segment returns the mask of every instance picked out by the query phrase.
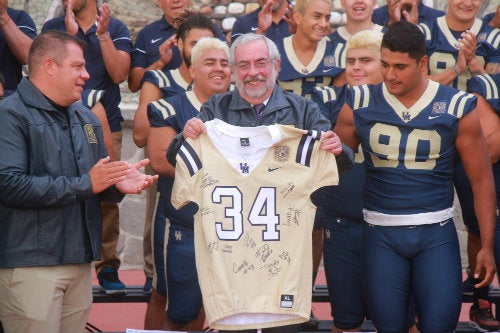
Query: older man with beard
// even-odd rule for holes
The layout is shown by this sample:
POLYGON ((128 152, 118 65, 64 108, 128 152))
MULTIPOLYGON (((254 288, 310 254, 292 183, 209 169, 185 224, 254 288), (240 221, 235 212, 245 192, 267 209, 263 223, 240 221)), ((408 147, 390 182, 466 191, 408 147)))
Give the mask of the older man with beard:
MULTIPOLYGON (((322 116, 317 104, 303 97, 293 93, 284 91, 275 84, 281 62, 279 51, 274 43, 268 37, 258 34, 248 33, 237 38, 230 48, 230 65, 234 76, 237 89, 228 93, 215 95, 202 105, 201 110, 197 118, 193 118, 187 121, 183 133, 178 135, 169 148, 167 155, 171 164, 175 166, 175 154, 186 137, 196 138, 206 130, 204 122, 217 118, 233 125, 248 127, 278 124, 291 126, 302 129, 323 131, 321 148, 337 155, 337 162, 340 168, 350 163, 349 159, 343 149, 339 139, 331 130, 331 123, 322 116)), ((298 331, 297 324, 282 327, 263 329, 263 332, 278 332, 285 333, 298 331)))

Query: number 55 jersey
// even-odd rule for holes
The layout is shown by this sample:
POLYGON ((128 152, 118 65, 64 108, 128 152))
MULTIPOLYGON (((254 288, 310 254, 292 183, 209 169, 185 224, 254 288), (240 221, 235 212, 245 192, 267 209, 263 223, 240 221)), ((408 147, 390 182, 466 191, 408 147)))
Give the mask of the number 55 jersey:
POLYGON ((312 274, 312 261, 311 236, 316 207, 311 203, 310 194, 320 187, 338 184, 337 166, 333 154, 319 149, 319 132, 302 130, 280 125, 252 127, 236 127, 215 119, 206 123, 207 133, 194 140, 188 139, 178 152, 172 199, 173 206, 178 208, 190 201, 196 202, 199 208, 195 216, 195 246, 198 275, 209 327, 220 329, 247 329, 279 326, 303 322, 309 320, 311 306, 312 274))

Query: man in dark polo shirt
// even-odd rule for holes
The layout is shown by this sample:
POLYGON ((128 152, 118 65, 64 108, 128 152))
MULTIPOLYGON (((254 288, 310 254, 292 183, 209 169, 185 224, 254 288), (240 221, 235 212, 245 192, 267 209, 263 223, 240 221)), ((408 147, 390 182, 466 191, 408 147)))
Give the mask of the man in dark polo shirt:
MULTIPOLYGON (((179 22, 191 4, 191 0, 158 0, 158 4, 163 11, 163 15, 160 19, 145 26, 138 34, 131 54, 132 59, 128 83, 129 89, 133 92, 140 90, 142 78, 146 70, 169 70, 177 68, 181 65, 182 59, 178 49, 172 37, 175 35, 176 29, 179 22)), ((225 42, 225 38, 218 25, 214 24, 217 32, 217 37, 225 42)))
MULTIPOLYGON (((119 161, 120 157, 122 136, 121 124, 123 120, 119 106, 121 100, 119 84, 127 78, 130 62, 130 55, 132 44, 129 31, 125 24, 111 16, 111 12, 107 2, 98 8, 96 0, 62 0, 67 13, 45 23, 42 28, 42 32, 52 29, 66 31, 87 43, 84 53, 87 69, 91 77, 85 84, 85 89, 105 90, 105 93, 101 101, 105 109, 109 125, 112 133, 114 155, 119 161)), ((117 271, 120 265, 120 260, 115 252, 119 234, 119 225, 118 205, 104 202, 101 206, 103 218, 102 260, 94 263, 100 284, 107 294, 125 293, 125 286, 119 279, 117 271)))
POLYGON ((33 39, 37 33, 35 24, 32 18, 24 11, 15 9, 8 7, 8 0, 0 1, 0 71, 3 75, 5 79, 4 94, 6 96, 10 95, 16 88, 22 77, 22 65, 27 64, 28 52, 33 39))

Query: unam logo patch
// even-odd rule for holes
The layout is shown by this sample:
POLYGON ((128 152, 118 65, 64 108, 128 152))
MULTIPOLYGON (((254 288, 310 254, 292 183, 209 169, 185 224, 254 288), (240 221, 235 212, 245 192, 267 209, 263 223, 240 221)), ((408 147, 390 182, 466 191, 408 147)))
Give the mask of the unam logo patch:
POLYGON ((432 110, 431 114, 441 114, 439 115, 446 113, 447 103, 443 101, 439 101, 441 102, 437 102, 433 103, 432 110))
POLYGON ((289 154, 289 147, 287 146, 276 146, 275 149, 274 157, 276 161, 281 162, 285 162, 288 160, 289 154))
POLYGON ((334 56, 325 56, 323 62, 324 60, 324 67, 331 67, 336 66, 336 60, 334 56))
POLYGON ((283 308, 291 308, 293 307, 293 303, 294 297, 293 295, 281 295, 280 307, 283 308))
POLYGON ((98 143, 96 135, 93 128, 92 124, 86 124, 84 125, 84 129, 87 139, 88 143, 95 144, 97 144, 98 143))

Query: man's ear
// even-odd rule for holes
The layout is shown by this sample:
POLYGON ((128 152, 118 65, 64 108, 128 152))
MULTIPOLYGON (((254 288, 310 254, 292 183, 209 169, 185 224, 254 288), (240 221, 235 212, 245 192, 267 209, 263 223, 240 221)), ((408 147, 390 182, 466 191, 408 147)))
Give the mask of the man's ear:
POLYGON ((47 58, 43 60, 43 68, 49 75, 53 76, 57 65, 53 59, 51 58, 47 58))

